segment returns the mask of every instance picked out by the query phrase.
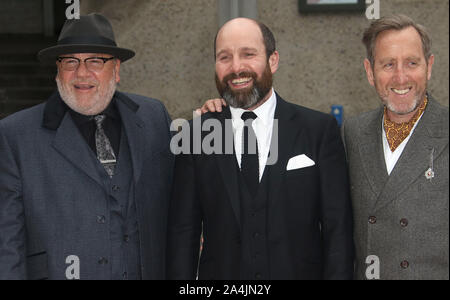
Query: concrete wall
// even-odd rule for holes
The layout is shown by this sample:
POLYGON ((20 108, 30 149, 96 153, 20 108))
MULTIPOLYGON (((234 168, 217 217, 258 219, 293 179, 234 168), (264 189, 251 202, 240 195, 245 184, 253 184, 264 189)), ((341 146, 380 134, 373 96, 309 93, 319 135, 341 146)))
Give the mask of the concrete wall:
MULTIPOLYGON (((136 57, 122 65, 120 89, 160 99, 164 102, 173 118, 190 118, 193 109, 199 106, 207 99, 218 96, 214 81, 213 39, 218 27, 218 5, 216 0, 191 0, 187 1, 171 0, 82 0, 82 13, 100 12, 111 19, 119 46, 134 49, 137 53, 136 57)), ((369 23, 364 14, 298 14, 298 0, 258 0, 258 18, 268 25, 275 34, 281 58, 280 68, 275 77, 274 87, 286 100, 329 113, 331 104, 343 104, 347 117, 379 106, 379 101, 373 89, 367 82, 362 62, 365 54, 365 49, 360 41, 362 33, 369 23)), ((449 100, 448 82, 449 78, 449 0, 381 0, 381 16, 393 13, 407 14, 430 29, 433 40, 433 50, 436 57, 429 89, 440 102, 448 106, 449 100)))

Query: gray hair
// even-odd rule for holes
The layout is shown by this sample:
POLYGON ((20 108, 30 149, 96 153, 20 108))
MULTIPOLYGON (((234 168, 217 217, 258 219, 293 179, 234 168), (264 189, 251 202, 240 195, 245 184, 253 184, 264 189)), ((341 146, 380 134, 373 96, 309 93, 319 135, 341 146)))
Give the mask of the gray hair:
POLYGON ((422 43, 423 52, 427 62, 431 55, 432 55, 431 50, 432 43, 431 38, 424 26, 417 24, 414 20, 409 17, 404 15, 399 14, 383 17, 371 23, 371 24, 365 31, 362 40, 366 48, 367 52, 367 58, 370 62, 372 66, 374 65, 375 47, 376 39, 381 32, 388 30, 400 30, 404 29, 408 27, 413 27, 417 31, 420 36, 422 43))

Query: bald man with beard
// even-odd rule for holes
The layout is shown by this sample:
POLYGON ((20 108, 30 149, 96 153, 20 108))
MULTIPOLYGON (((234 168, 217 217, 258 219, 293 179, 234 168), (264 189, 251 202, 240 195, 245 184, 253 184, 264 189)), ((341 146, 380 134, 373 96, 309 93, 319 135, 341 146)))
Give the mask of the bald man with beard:
MULTIPOLYGON (((277 71, 280 59, 272 32, 263 24, 250 19, 238 18, 228 22, 219 31, 215 40, 215 65, 217 89, 228 105, 222 112, 207 113, 201 116, 201 125, 214 120, 221 124, 221 136, 225 137, 227 132, 232 132, 231 145, 232 153, 225 152, 230 139, 224 141, 222 151, 195 154, 191 151, 177 155, 169 217, 167 267, 168 279, 205 279, 212 280, 231 279, 258 280, 281 279, 351 279, 353 275, 352 215, 345 154, 337 123, 331 116, 286 102, 272 88, 272 76, 277 71), (201 234, 203 237, 203 250, 199 252, 201 234)), ((200 132, 202 140, 213 131, 200 132)))

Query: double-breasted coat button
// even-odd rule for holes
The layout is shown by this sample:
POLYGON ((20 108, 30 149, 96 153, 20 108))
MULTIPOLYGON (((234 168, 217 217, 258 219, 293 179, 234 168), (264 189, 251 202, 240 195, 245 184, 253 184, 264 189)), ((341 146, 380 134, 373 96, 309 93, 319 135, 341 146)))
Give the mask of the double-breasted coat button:
POLYGON ((256 279, 261 279, 261 274, 260 273, 256 273, 255 276, 256 279))
POLYGON ((407 269, 409 266, 409 262, 407 260, 403 260, 405 261, 402 261, 400 265, 402 267, 400 268, 407 269))
POLYGON ((124 239, 123 237, 124 242, 128 243, 130 240, 130 239, 129 235, 124 235, 124 239))
POLYGON ((116 192, 120 190, 120 187, 116 185, 113 185, 112 188, 113 191, 116 192))
POLYGON ((102 224, 104 224, 106 221, 106 217, 101 215, 98 215, 97 218, 97 223, 102 224))
POLYGON ((369 223, 371 224, 375 224, 377 222, 377 218, 374 216, 370 216, 369 219, 369 223))
POLYGON ((403 227, 407 227, 408 225, 408 220, 404 218, 400 220, 400 225, 403 227))
POLYGON ((99 258, 98 263, 102 265, 104 265, 108 263, 108 259, 104 257, 100 257, 102 258, 99 258))

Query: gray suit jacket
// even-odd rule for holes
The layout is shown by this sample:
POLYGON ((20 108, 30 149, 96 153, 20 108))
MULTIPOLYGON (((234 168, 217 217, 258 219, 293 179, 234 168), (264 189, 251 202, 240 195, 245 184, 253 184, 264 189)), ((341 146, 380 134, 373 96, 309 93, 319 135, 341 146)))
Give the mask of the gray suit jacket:
MULTIPOLYGON (((71 255, 77 255, 80 260, 80 279, 110 279, 111 268, 99 258, 108 257, 111 247, 109 233, 109 210, 105 195, 109 193, 101 179, 96 167, 99 162, 80 133, 68 112, 50 111, 43 104, 18 113, 0 121, 0 279, 66 279, 65 271, 67 267, 66 258, 71 255), (51 123, 51 113, 60 114, 62 121, 58 124, 51 123)), ((169 148, 170 138, 169 117, 163 105, 158 101, 140 96, 116 92, 117 105, 129 143, 133 169, 136 207, 140 238, 141 270, 143 279, 165 279, 165 253, 168 200, 172 180, 173 158, 169 148)), ((60 101, 56 92, 48 101, 60 101)))
POLYGON ((366 258, 370 255, 375 255, 379 258, 380 268, 380 279, 449 279, 449 109, 442 106, 430 97, 429 103, 396 165, 389 177, 385 164, 382 140, 382 128, 383 108, 366 113, 346 121, 343 133, 349 166, 352 199, 354 214, 354 234, 356 249, 356 278, 361 279, 366 278, 366 258), (425 173, 432 166, 436 176, 430 180, 426 178, 425 173))

